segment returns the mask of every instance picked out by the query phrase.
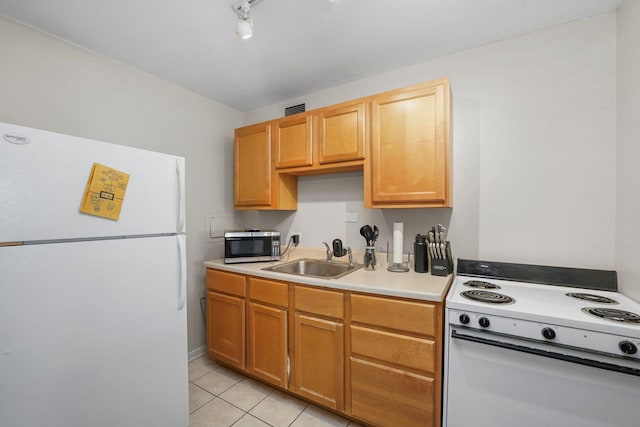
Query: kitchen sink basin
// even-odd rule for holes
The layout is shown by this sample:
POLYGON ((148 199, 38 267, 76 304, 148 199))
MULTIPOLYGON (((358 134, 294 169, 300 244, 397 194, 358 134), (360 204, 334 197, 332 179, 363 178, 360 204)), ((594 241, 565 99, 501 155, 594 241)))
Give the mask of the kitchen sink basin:
POLYGON ((315 259, 304 258, 269 267, 262 268, 262 270, 304 276, 309 276, 330 279, 336 279, 342 277, 363 267, 363 264, 354 264, 354 268, 350 268, 348 264, 344 263, 334 263, 315 259))

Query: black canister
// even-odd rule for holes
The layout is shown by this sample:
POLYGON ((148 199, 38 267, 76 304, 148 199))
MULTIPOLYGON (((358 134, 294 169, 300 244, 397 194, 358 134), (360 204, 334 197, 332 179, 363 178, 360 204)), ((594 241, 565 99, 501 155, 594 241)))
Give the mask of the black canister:
POLYGON ((420 273, 426 273, 428 270, 428 258, 427 260, 428 253, 427 248, 426 235, 417 234, 415 239, 414 246, 414 263, 415 261, 414 271, 420 273))

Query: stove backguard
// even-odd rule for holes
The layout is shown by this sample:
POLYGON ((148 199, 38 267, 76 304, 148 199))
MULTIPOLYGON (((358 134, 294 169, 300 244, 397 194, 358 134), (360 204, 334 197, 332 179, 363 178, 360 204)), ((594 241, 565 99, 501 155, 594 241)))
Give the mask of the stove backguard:
POLYGON ((534 265, 463 259, 457 259, 457 274, 461 275, 504 280, 587 289, 618 292, 616 271, 534 265))

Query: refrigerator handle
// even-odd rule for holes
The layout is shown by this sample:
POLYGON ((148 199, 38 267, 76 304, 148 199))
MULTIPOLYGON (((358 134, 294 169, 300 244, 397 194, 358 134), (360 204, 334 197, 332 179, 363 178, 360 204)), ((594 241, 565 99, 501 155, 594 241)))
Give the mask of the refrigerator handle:
POLYGON ((185 166, 185 159, 181 157, 176 157, 176 169, 178 180, 178 197, 178 214, 177 233, 185 233, 185 166))
POLYGON ((186 237, 183 235, 177 235, 177 241, 179 253, 179 261, 180 275, 178 287, 177 310, 179 311, 183 309, 185 305, 186 293, 187 275, 186 252, 186 237))

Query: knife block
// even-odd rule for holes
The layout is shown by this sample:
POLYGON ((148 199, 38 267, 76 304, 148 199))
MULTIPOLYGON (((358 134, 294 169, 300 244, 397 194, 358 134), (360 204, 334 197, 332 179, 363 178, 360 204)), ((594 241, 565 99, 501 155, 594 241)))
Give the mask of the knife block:
POLYGON ((451 249, 450 241, 446 241, 446 258, 430 258, 431 266, 431 274, 438 276, 447 276, 453 272, 453 259, 451 249))

